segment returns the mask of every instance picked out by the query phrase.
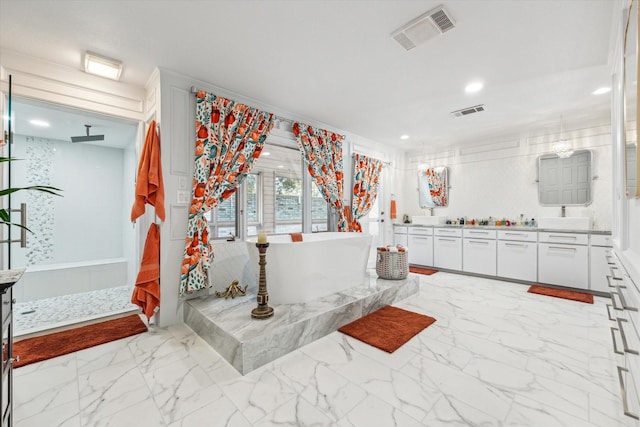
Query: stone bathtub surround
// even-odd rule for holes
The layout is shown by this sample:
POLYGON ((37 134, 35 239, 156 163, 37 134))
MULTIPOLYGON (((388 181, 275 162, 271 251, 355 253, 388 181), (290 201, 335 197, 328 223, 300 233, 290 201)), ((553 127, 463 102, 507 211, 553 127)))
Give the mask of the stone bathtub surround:
POLYGON ((209 344, 243 375, 326 335, 335 331, 340 327, 382 307, 404 299, 419 292, 419 278, 413 275, 404 280, 385 280, 377 278, 374 272, 369 272, 365 283, 308 303, 272 305, 275 311, 274 316, 264 320, 252 319, 250 314, 256 303, 255 291, 247 296, 234 299, 218 299, 212 296, 202 299, 193 299, 184 302, 184 322, 209 344))

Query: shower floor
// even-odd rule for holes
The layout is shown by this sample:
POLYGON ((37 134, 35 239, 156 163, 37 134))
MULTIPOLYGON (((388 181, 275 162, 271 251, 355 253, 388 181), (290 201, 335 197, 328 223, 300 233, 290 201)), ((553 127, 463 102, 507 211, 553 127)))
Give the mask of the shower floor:
POLYGON ((94 291, 67 295, 14 304, 13 312, 14 336, 26 335, 90 320, 110 315, 139 311, 138 307, 130 302, 133 289, 131 286, 122 286, 94 291))

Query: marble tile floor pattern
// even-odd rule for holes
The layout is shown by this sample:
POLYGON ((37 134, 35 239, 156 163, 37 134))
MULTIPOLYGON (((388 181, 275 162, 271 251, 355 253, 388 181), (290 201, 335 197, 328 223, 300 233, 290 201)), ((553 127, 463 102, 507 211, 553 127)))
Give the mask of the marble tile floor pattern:
POLYGON ((593 305, 527 293, 524 285, 441 272, 430 276, 420 276, 420 293, 393 305, 438 318, 433 324, 391 355, 335 332, 242 376, 185 324, 164 328, 151 328, 149 332, 15 370, 14 413, 16 426, 131 426, 168 427, 215 426, 335 426, 339 427, 437 426, 634 427, 638 422, 623 416, 605 304, 609 300, 597 296, 593 305))
POLYGON ((48 329, 97 318, 109 314, 116 314, 139 310, 137 306, 130 302, 133 289, 131 286, 122 286, 81 293, 72 294, 31 301, 15 303, 13 311, 14 336, 26 335, 48 329))

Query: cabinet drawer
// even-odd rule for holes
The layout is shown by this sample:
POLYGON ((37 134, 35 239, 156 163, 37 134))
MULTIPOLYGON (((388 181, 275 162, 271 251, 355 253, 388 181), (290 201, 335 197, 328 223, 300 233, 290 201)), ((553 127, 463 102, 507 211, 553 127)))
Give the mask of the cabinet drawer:
POLYGON ((495 239, 497 235, 496 230, 471 229, 463 229, 463 237, 467 238, 484 239, 495 239))
POLYGON ((560 244, 562 243, 538 243, 538 281, 542 283, 553 284, 569 287, 588 289, 589 268, 588 261, 588 246, 560 244))
POLYGON ((408 229, 408 227, 406 226, 394 226, 393 229, 394 233, 399 234, 406 234, 408 229))
POLYGON ((537 282, 537 242, 502 241, 497 241, 497 276, 502 277, 526 281, 537 282))
POLYGON ((602 246, 611 247, 612 245, 612 237, 609 235, 591 235, 591 245, 594 246, 602 246))
POLYGON ((498 239, 503 240, 523 241, 532 242, 537 242, 538 238, 538 233, 534 231, 522 231, 512 230, 514 231, 498 230, 498 239))
POLYGON ((428 228, 424 227, 411 227, 409 228, 408 229, 408 234, 411 235, 419 235, 432 236, 433 234, 433 228, 429 227, 428 228))
POLYGON ((434 231, 434 235, 439 236, 457 237, 461 237, 462 235, 462 229, 458 228, 435 228, 434 231))
POLYGON ((588 234, 569 233, 553 232, 539 232, 539 242, 557 243, 561 243, 581 245, 588 245, 588 234))

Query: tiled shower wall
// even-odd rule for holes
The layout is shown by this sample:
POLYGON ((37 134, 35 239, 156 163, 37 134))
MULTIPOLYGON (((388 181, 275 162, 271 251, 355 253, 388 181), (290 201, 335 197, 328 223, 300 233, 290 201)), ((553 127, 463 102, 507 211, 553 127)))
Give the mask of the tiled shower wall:
MULTIPOLYGON (((551 152, 551 144, 558 139, 558 135, 546 135, 537 137, 526 138, 454 149, 447 152, 408 152, 402 188, 398 193, 402 194, 402 199, 398 201, 398 222, 403 214, 416 215, 429 215, 429 211, 418 208, 417 169, 423 163, 432 166, 447 166, 449 170, 449 207, 434 209, 434 215, 442 215, 453 219, 464 216, 471 218, 485 218, 490 216, 497 218, 518 219, 521 213, 527 218, 560 216, 560 207, 544 207, 539 204, 537 189, 537 162, 540 155, 551 152)), ((595 229, 610 230, 612 198, 611 193, 611 138, 609 125, 573 131, 571 135, 574 149, 589 149, 592 153, 592 175, 597 178, 592 181, 592 203, 587 206, 567 206, 566 216, 589 216, 595 229)))

